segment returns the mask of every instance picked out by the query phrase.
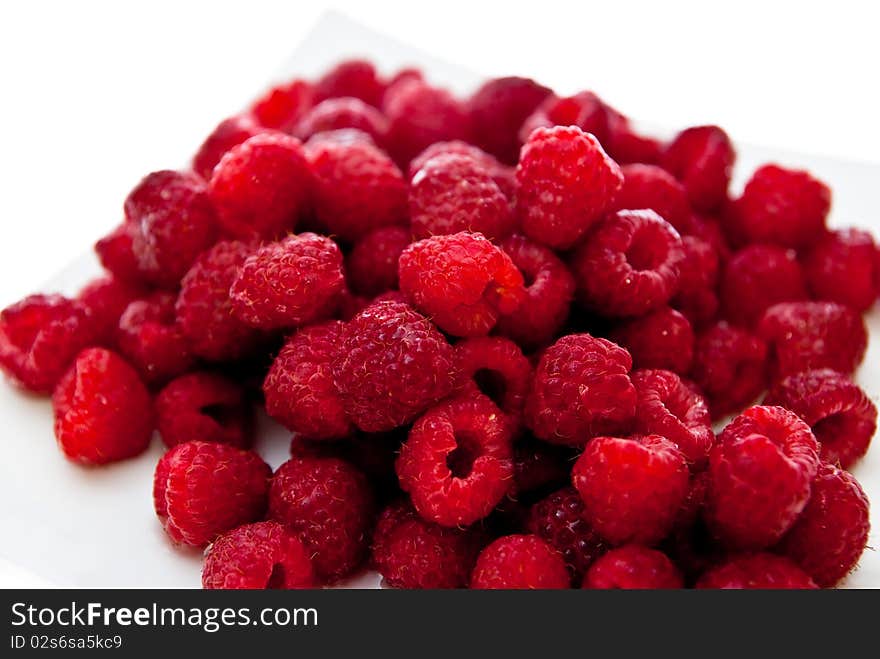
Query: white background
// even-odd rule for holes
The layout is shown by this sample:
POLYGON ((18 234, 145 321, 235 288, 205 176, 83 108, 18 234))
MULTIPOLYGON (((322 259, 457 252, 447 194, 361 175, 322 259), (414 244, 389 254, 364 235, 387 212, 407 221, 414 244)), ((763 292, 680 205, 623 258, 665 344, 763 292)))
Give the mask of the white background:
POLYGON ((724 125, 735 139, 793 150, 877 161, 880 153, 877 80, 880 46, 869 2, 629 2, 625 1, 537 2, 274 2, 89 1, 61 2, 4 0, 0 6, 0 131, 0 218, 4 231, 0 244, 0 305, 4 306, 34 289, 118 222, 125 193, 148 171, 182 165, 213 125, 257 93, 326 7, 338 8, 360 21, 468 68, 490 74, 529 74, 565 93, 591 87, 633 117, 672 128, 705 121, 724 125))

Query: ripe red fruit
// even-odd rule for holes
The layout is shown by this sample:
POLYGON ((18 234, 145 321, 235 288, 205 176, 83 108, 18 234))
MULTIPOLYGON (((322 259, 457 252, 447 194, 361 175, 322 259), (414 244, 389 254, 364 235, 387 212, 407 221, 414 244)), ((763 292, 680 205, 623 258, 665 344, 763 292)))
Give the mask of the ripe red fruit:
POLYGON ((697 126, 682 131, 667 147, 662 159, 663 166, 675 176, 684 186, 691 204, 699 211, 711 212, 719 208, 725 201, 735 159, 735 153, 730 139, 722 129, 716 126, 697 126))
POLYGON ((400 255, 411 242, 411 235, 408 228, 392 226, 379 228, 362 237, 348 254, 345 261, 347 281, 355 293, 367 296, 375 296, 398 288, 398 264, 400 255))
POLYGON ((814 589, 818 587, 810 577, 793 562, 787 558, 767 553, 758 553, 733 557, 724 563, 710 569, 702 575, 695 586, 701 589, 814 589))
POLYGON ((530 362, 515 343, 502 337, 473 337, 459 342, 454 346, 458 365, 461 386, 471 383, 480 391, 487 396, 515 423, 519 423, 526 397, 532 381, 532 368, 530 362))
POLYGON ((665 170, 655 165, 639 164, 631 164, 622 166, 623 184, 615 198, 611 210, 651 209, 678 231, 682 231, 687 227, 692 213, 684 186, 665 170))
POLYGON ((870 233, 856 229, 844 229, 831 232, 821 238, 803 259, 806 279, 814 298, 836 302, 849 306, 858 311, 865 311, 873 305, 880 291, 880 261, 876 259, 877 248, 870 233))
POLYGON ((381 145, 386 138, 388 129, 387 120, 380 111, 357 98, 351 97, 339 97, 325 100, 319 103, 309 110, 299 121, 293 131, 294 135, 304 141, 319 133, 344 129, 354 129, 362 131, 371 137, 375 144, 381 145))
POLYGON ((138 261, 133 251, 133 238, 136 227, 128 222, 123 222, 107 235, 97 241, 94 246, 94 250, 102 266, 116 277, 122 280, 139 285, 146 283, 146 278, 140 270, 138 261))
POLYGON ((512 535, 499 538, 485 548, 479 555, 471 577, 471 588, 480 589, 565 589, 570 587, 570 578, 561 555, 546 542, 535 535, 512 535))
POLYGON ((417 172, 430 160, 439 155, 457 155, 466 157, 473 161, 489 174, 510 202, 515 198, 515 189, 516 185, 513 167, 501 163, 495 157, 473 145, 460 140, 452 140, 433 143, 412 159, 409 164, 407 178, 411 181, 417 172))
POLYGON ((361 59, 352 59, 341 62, 327 72, 314 83, 314 99, 317 104, 329 98, 346 97, 354 97, 374 106, 379 106, 385 87, 372 63, 361 59))
POLYGON ((690 323, 684 315, 668 307, 663 307, 658 310, 637 318, 622 322, 611 331, 610 338, 630 352, 635 368, 667 369, 682 375, 687 374, 691 366, 694 350, 695 336, 690 323))
POLYGON ((210 180, 215 166, 226 152, 232 148, 257 134, 262 130, 249 115, 237 115, 220 122, 202 144, 192 160, 192 170, 206 181, 210 180))
POLYGON ((677 291, 669 304, 685 315, 694 328, 702 328, 715 319, 719 308, 719 302, 716 290, 719 268, 719 254, 715 247, 706 239, 694 236, 687 235, 682 237, 682 246, 684 257, 679 265, 679 282, 677 291))
POLYGON ((253 102, 250 108, 250 114, 262 128, 290 131, 298 120, 313 104, 313 91, 310 84, 302 80, 295 79, 272 87, 253 102))
POLYGON ((592 134, 603 146, 610 143, 611 125, 626 121, 623 117, 600 99, 597 95, 589 91, 582 91, 570 97, 561 97, 550 95, 523 121, 519 131, 520 142, 526 143, 535 130, 541 128, 551 128, 555 126, 571 126, 579 128, 583 132, 592 134))
POLYGON ((84 307, 93 324, 97 339, 103 345, 113 345, 120 317, 130 303, 147 295, 147 289, 138 285, 118 278, 110 273, 92 280, 80 290, 76 298, 84 307))
POLYGON ((665 554, 657 550, 638 545, 627 545, 609 551, 598 559, 589 569, 583 581, 583 588, 592 589, 679 589, 683 587, 683 578, 678 568, 665 554))

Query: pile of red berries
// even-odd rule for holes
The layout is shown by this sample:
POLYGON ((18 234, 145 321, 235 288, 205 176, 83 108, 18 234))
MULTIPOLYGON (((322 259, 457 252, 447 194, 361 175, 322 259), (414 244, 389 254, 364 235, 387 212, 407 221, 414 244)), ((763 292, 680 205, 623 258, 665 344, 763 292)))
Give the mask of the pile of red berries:
POLYGON ((758 169, 737 198, 727 191, 736 152, 718 126, 689 127, 667 143, 638 133, 625 117, 590 91, 564 98, 531 80, 513 77, 490 80, 464 101, 429 83, 414 69, 383 79, 367 61, 347 61, 315 81, 295 80, 271 89, 244 113, 221 122, 200 147, 189 170, 150 173, 128 194, 122 223, 95 246, 106 273, 74 298, 35 294, 5 309, 0 320, 0 363, 8 376, 27 390, 53 396, 56 439, 70 461, 97 466, 144 452, 156 429, 168 449, 155 468, 154 508, 172 542, 207 549, 203 577, 205 588, 291 588, 333 583, 370 564, 395 588, 552 588, 833 587, 856 565, 869 536, 868 500, 847 469, 865 454, 876 428, 877 409, 851 377, 866 353, 867 336, 862 317, 880 292, 880 253, 870 233, 826 228, 831 190, 808 173, 769 164, 758 169), (255 405, 293 433, 289 460, 274 472, 251 447, 255 405), (737 414, 716 437, 711 422, 737 414))

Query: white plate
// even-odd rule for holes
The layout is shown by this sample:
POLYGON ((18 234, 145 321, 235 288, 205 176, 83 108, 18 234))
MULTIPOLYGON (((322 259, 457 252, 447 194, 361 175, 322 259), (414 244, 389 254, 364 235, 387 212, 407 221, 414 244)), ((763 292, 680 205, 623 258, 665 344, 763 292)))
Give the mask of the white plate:
MULTIPOLYGON (((153 512, 151 493, 153 469, 163 449, 156 439, 146 455, 108 467, 85 469, 67 462, 58 450, 53 437, 51 406, 46 399, 28 396, 0 382, 0 417, 3 421, 0 467, 0 527, 4 530, 0 550, 0 585, 53 585, 71 587, 199 587, 201 554, 176 548, 168 542, 153 512)), ((315 75, 345 56, 368 55, 385 72, 407 65, 422 66, 431 80, 464 94, 475 87, 483 77, 431 57, 397 41, 371 31, 336 14, 327 15, 291 57, 276 78, 315 75)), ((807 168, 830 185, 835 193, 832 225, 859 225, 880 233, 873 190, 880 177, 880 166, 838 161, 739 144, 735 186, 740 184, 758 164, 771 161, 807 168)), ((872 341, 857 380, 876 402, 880 386, 880 314, 876 309, 867 317, 872 341)), ((92 254, 84 255, 46 283, 42 290, 73 294, 100 269, 92 254)), ((264 418, 257 448, 274 468, 286 459, 289 433, 264 418)), ((880 448, 876 447, 853 470, 873 502, 880 502, 880 448)), ((870 547, 845 585, 852 587, 880 587, 880 557, 870 547)), ((366 573, 347 584, 353 587, 378 587, 379 576, 366 573)), ((876 512, 872 512, 873 531, 868 545, 876 545, 880 526, 876 512)))

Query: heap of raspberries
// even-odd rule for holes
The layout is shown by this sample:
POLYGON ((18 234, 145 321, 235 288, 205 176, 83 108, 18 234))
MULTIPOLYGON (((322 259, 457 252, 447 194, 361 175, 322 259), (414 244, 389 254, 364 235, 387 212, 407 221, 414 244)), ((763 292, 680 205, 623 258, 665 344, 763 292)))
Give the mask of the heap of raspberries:
POLYGON ((205 550, 204 588, 302 588, 334 584, 370 567, 396 588, 811 588, 836 586, 855 568, 869 538, 869 502, 850 470, 867 452, 877 424, 876 396, 852 380, 868 346, 864 318, 880 294, 880 250, 869 232, 827 227, 832 192, 810 173, 769 163, 756 170, 740 194, 728 190, 736 155, 729 136, 716 125, 689 127, 667 141, 641 134, 626 117, 589 91, 563 97, 527 78, 490 79, 465 100, 433 85, 414 69, 383 76, 367 61, 352 59, 318 78, 281 83, 209 133, 186 170, 151 172, 125 199, 123 221, 95 246, 105 273, 74 296, 32 294, 0 314, 0 366, 24 390, 52 396, 57 441, 65 457, 87 467, 136 457, 159 435, 167 450, 154 470, 154 510, 171 543, 205 550), (257 406, 292 433, 289 460, 273 470, 253 448, 257 406))

